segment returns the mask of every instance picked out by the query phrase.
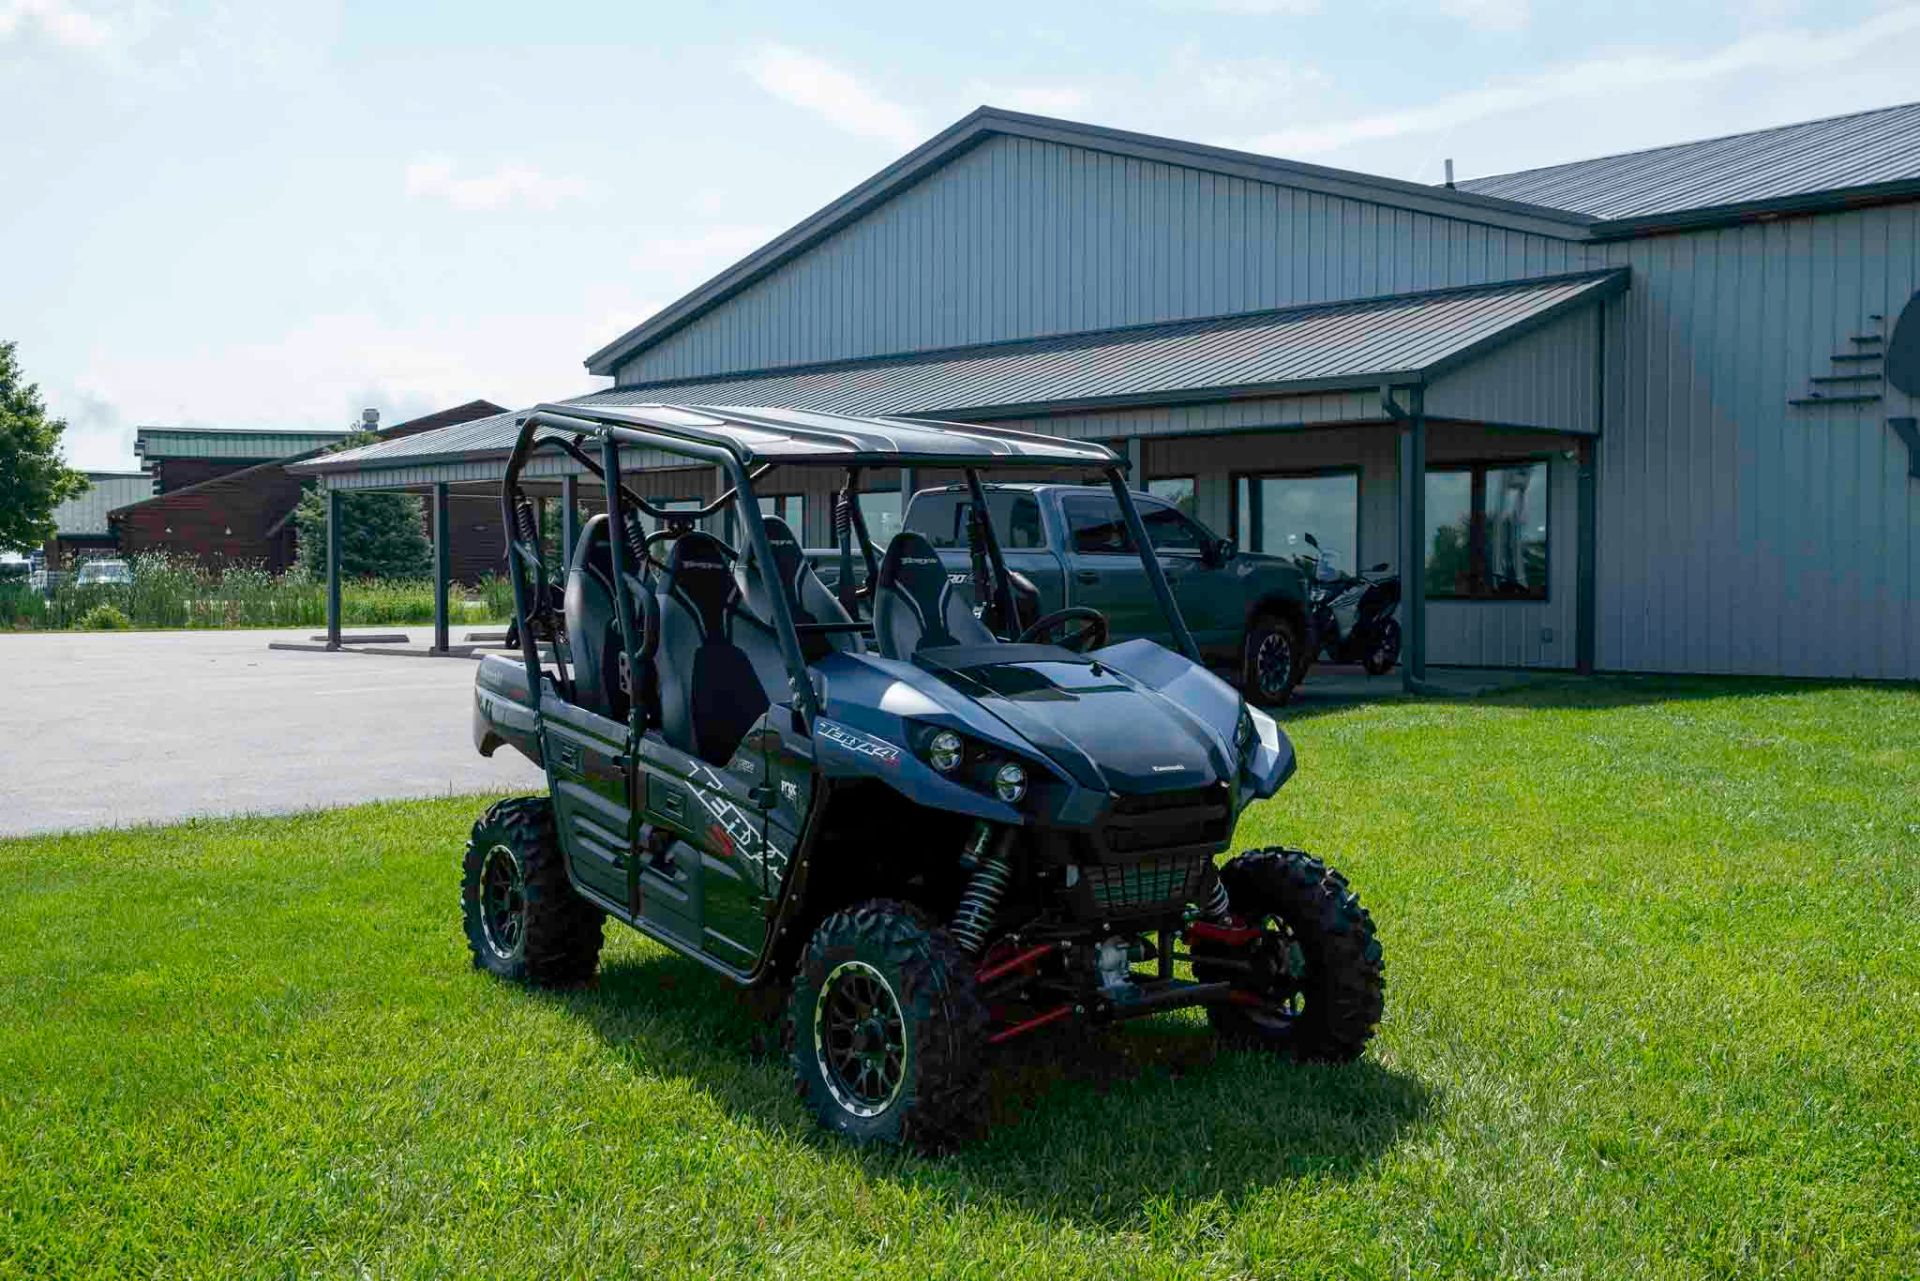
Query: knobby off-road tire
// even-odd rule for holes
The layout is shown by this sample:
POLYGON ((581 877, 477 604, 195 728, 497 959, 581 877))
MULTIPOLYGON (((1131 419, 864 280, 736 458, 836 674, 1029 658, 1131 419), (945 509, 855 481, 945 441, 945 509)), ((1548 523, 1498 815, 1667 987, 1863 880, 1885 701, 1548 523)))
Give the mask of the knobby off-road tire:
POLYGON ((949 1150, 978 1133, 985 1116, 984 1059, 987 1014, 975 991, 973 962, 924 912, 901 901, 871 900, 833 914, 816 929, 795 975, 783 1028, 784 1042, 791 1053, 798 1093, 824 1128, 858 1142, 906 1146, 928 1154, 949 1150))
POLYGON ((505 978, 547 988, 585 984, 595 973, 603 935, 603 913, 579 895, 570 884, 555 831, 551 803, 547 797, 521 797, 498 802, 474 825, 463 860, 462 896, 464 927, 475 967, 505 978))
MULTIPOLYGON (((1269 933, 1256 947, 1277 966, 1278 982, 1256 985, 1275 1000, 1267 1009, 1222 1003, 1208 1007, 1215 1032, 1229 1044, 1280 1052, 1299 1060, 1349 1062, 1359 1058, 1383 1014, 1384 955, 1370 916, 1341 874, 1305 852, 1270 847, 1241 854, 1219 869, 1235 915, 1250 925, 1265 925, 1269 933)), ((1210 973, 1196 952, 1196 975, 1245 982, 1248 976, 1224 970, 1210 973)))
POLYGON ((1248 700, 1262 707, 1280 707, 1289 701, 1309 661, 1301 628, 1293 621, 1278 614, 1265 614, 1256 618, 1249 627, 1244 640, 1242 660, 1242 689, 1248 700))

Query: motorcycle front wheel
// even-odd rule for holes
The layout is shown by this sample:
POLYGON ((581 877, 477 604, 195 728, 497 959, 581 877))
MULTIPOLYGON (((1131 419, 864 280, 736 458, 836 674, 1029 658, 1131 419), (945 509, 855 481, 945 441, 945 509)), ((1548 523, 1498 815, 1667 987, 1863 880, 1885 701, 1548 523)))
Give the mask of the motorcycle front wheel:
POLYGON ((1399 657, 1401 638, 1401 630, 1397 619, 1387 618, 1381 625, 1363 660, 1364 669, 1371 675, 1381 675, 1392 669, 1399 657))

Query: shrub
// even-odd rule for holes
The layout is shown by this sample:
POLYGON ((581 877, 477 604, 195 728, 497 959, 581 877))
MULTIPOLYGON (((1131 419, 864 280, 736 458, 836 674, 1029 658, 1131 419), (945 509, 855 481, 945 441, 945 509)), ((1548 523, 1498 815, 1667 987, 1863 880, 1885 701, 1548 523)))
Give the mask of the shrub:
POLYGON ((113 604, 101 603, 90 608, 78 621, 78 627, 83 630, 128 630, 134 624, 127 614, 113 604))

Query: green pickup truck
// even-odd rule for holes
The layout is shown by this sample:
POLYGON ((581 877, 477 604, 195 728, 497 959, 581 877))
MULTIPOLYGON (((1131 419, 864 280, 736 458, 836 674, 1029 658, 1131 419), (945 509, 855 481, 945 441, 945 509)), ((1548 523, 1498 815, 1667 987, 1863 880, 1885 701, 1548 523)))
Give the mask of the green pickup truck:
MULTIPOLYGON (((1169 504, 1141 493, 1134 499, 1188 628, 1211 665, 1228 670, 1250 700, 1269 706, 1286 702, 1307 664, 1305 575, 1289 560, 1245 552, 1169 504)), ((1092 607, 1106 616, 1113 641, 1142 636, 1172 644, 1112 493, 1103 487, 1037 483, 987 485, 988 507, 1007 567, 1037 590, 1041 614, 1070 606, 1092 607)), ((903 528, 922 534, 934 545, 956 587, 970 596, 972 581, 967 536, 968 495, 961 485, 914 493, 903 516, 903 528)), ((837 557, 823 552, 809 553, 824 579, 835 577, 837 557)))

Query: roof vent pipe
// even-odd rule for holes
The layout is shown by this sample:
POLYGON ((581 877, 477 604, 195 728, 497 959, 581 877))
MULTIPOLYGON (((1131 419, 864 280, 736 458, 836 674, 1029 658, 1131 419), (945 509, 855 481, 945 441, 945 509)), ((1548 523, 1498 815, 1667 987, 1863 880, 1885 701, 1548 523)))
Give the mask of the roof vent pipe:
POLYGON ((1445 158, 1444 165, 1445 176, 1444 185, 1449 189, 1455 189, 1453 158, 1445 158))
POLYGON ((363 409, 361 413, 361 430, 375 433, 378 429, 380 415, 377 408, 368 407, 363 409))

